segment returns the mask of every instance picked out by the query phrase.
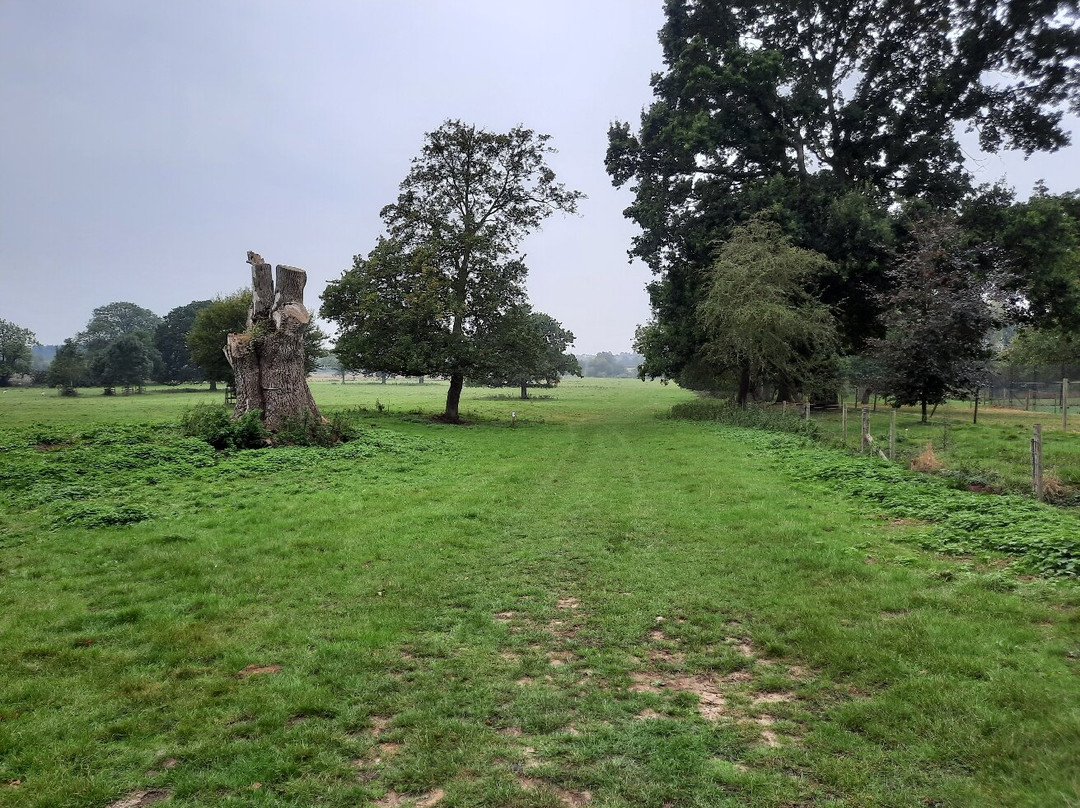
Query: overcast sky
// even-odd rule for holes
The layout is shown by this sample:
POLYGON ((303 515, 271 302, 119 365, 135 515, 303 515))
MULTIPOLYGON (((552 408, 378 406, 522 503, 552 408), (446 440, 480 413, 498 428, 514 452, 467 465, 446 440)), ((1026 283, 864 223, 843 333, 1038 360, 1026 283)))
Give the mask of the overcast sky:
MULTIPOLYGON (((635 227, 621 216, 630 192, 613 190, 603 166, 607 127, 615 119, 634 121, 650 99, 649 74, 662 68, 656 34, 662 23, 662 0, 357 0, 149 2, 145 0, 0 0, 0 317, 32 329, 42 343, 57 343, 83 329, 95 306, 124 299, 162 314, 189 301, 232 292, 250 281, 245 251, 308 270, 307 303, 314 308, 325 285, 351 265, 353 254, 370 251, 381 228, 378 211, 393 199, 426 133, 453 117, 496 131, 519 124, 551 134, 559 153, 550 160, 562 182, 589 195, 577 216, 552 218, 525 243, 531 302, 577 334, 576 353, 629 350, 635 326, 648 318, 647 269, 625 257, 635 227)), ((1015 155, 981 158, 979 180, 1006 177, 1024 196, 1041 176, 1054 192, 1080 188, 1080 146, 1025 162, 1015 155)))

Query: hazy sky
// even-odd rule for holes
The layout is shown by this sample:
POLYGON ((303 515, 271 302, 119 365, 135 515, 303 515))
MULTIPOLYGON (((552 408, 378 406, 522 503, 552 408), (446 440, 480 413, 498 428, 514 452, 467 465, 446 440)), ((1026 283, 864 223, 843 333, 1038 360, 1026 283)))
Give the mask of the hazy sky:
MULTIPOLYGON (((629 350, 635 326, 648 318, 647 269, 625 257, 635 229, 621 214, 631 195, 612 188, 603 166, 607 126, 614 119, 636 120, 650 99, 649 74, 662 68, 656 33, 662 22, 662 0, 401 0, 148 2, 144 0, 0 0, 0 317, 32 329, 42 343, 57 343, 83 329, 94 307, 116 300, 131 301, 163 315, 178 305, 236 290, 250 281, 245 251, 308 270, 307 303, 314 308, 325 285, 351 265, 353 254, 370 251, 380 230, 379 209, 393 200, 425 133, 452 117, 497 131, 519 124, 550 134, 559 153, 551 161, 562 182, 589 195, 576 217, 553 217, 525 243, 531 302, 577 334, 576 353, 629 350)), ((1023 195, 1042 176, 1055 192, 1080 188, 1080 146, 1025 162, 1014 156, 981 158, 979 179, 1007 178, 1023 195)))

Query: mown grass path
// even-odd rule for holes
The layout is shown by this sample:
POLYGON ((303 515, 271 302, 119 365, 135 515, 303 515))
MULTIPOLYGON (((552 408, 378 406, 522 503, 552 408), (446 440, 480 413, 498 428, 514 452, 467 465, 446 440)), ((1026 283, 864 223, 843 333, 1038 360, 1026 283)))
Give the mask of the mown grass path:
MULTIPOLYGON (((350 450, 249 452, 170 476, 163 466, 101 472, 114 485, 91 496, 136 499, 154 518, 119 529, 50 522, 50 504, 16 508, 9 493, 0 530, 0 802, 6 806, 230 805, 653 806, 1065 806, 1080 801, 1080 596, 1074 584, 1018 579, 991 559, 935 557, 904 540, 909 527, 863 512, 742 432, 655 417, 684 393, 659 387, 582 384, 562 387, 551 400, 521 404, 475 397, 475 426, 451 429, 398 413, 437 404, 438 386, 362 419, 366 436, 350 450), (519 409, 519 425, 512 430, 502 410, 519 409)), ((15 453, 47 480, 61 480, 30 448, 15 453)), ((331 403, 347 407, 351 393, 337 389, 331 403)))

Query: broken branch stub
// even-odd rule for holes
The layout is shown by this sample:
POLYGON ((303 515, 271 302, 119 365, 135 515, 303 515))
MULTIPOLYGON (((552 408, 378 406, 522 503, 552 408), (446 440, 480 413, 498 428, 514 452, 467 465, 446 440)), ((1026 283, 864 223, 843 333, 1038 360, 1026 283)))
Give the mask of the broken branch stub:
POLYGON ((253 410, 260 410, 266 426, 271 432, 280 429, 286 419, 303 416, 306 412, 321 419, 307 383, 304 342, 306 327, 312 317, 303 304, 303 291, 306 284, 306 272, 298 268, 281 265, 276 267, 276 282, 270 266, 257 254, 249 251, 247 260, 252 266, 252 301, 245 333, 228 335, 225 353, 235 375, 236 403, 234 418, 253 410))

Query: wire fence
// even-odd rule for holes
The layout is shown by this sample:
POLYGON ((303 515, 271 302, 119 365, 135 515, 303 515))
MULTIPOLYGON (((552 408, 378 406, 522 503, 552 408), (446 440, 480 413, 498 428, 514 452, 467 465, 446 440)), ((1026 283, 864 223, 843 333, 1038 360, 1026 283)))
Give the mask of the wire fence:
POLYGON ((1070 413, 1080 412, 1080 364, 1062 364, 1050 366, 1022 366, 1003 364, 991 365, 987 388, 979 394, 981 401, 987 405, 1041 412, 1061 413, 1064 393, 1070 413))

